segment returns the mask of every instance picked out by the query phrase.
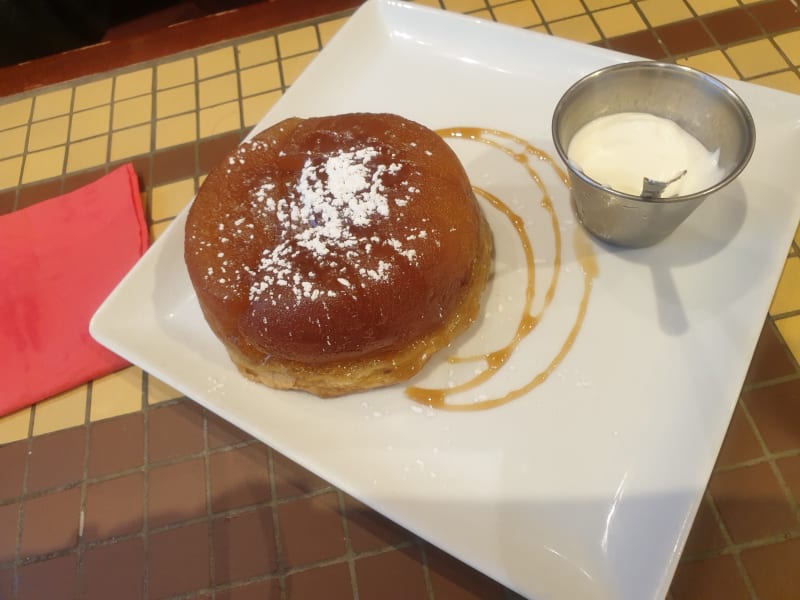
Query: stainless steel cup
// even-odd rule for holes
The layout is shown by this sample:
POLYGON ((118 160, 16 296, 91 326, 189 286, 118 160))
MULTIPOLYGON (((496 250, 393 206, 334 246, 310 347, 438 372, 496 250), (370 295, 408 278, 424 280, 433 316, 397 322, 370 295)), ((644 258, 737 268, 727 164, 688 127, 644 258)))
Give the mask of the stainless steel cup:
POLYGON ((606 67, 585 76, 568 89, 557 104, 552 121, 552 134, 557 152, 566 165, 572 186, 573 199, 579 220, 593 234, 604 241, 621 246, 645 247, 663 240, 679 226, 704 199, 732 182, 747 165, 755 146, 755 128, 751 114, 739 96, 719 80, 689 67, 650 61, 635 61, 606 67), (568 159, 567 150, 574 134, 586 123, 600 117, 621 112, 643 112, 670 119, 695 137, 710 151, 719 150, 719 165, 724 173, 723 178, 711 187, 693 194, 666 198, 646 198, 616 191, 593 180, 568 159))

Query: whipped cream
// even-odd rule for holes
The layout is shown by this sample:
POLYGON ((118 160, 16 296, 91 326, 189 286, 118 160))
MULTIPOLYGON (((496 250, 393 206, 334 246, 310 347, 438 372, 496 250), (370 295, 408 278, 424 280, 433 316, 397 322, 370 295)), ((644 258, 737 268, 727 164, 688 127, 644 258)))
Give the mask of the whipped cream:
POLYGON ((719 150, 710 151, 697 139, 679 126, 674 121, 647 113, 623 112, 598 118, 584 125, 572 138, 566 154, 588 177, 617 191, 634 195, 641 195, 644 177, 663 182, 671 180, 682 171, 687 170, 685 175, 665 188, 662 197, 670 197, 691 194, 709 188, 724 177, 724 170, 718 166, 719 150))

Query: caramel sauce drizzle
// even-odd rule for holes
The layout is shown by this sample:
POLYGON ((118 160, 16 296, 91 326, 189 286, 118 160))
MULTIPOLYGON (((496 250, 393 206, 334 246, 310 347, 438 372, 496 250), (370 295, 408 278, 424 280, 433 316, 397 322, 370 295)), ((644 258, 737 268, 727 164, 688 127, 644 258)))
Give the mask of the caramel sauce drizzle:
POLYGON ((500 397, 469 403, 447 403, 448 396, 471 389, 490 379, 509 361, 517 347, 536 327, 555 296, 562 262, 562 238, 557 214, 548 190, 532 163, 533 159, 548 163, 566 187, 570 187, 568 177, 552 157, 523 139, 503 131, 468 127, 454 127, 436 131, 443 137, 467 139, 485 144, 505 153, 523 166, 542 194, 541 205, 548 213, 554 238, 554 252, 553 273, 541 308, 534 315, 532 311, 536 291, 535 280, 535 262, 533 248, 522 218, 498 197, 479 187, 473 187, 474 191, 509 219, 517 234, 524 253, 527 270, 525 297, 521 318, 511 339, 505 346, 482 355, 465 357, 452 356, 447 361, 454 363, 481 361, 485 363, 485 368, 473 377, 455 386, 446 388, 425 388, 412 386, 405 390, 411 400, 436 408, 454 411, 471 411, 493 408, 507 403, 527 393, 545 381, 563 360, 573 346, 585 318, 593 281, 597 274, 597 263, 590 244, 584 233, 576 230, 573 240, 575 255, 581 266, 584 277, 584 290, 575 320, 565 340, 549 364, 526 384, 500 397), (508 143, 521 147, 521 152, 514 150, 508 143))

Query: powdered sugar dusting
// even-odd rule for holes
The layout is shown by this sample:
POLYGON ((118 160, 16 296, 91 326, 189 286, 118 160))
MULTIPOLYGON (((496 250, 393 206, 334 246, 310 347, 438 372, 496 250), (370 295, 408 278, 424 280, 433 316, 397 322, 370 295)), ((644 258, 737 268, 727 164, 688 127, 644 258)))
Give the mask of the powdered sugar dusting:
POLYGON ((252 192, 253 209, 273 213, 280 229, 280 243, 263 251, 248 294, 251 301, 267 296, 276 305, 278 295, 285 297, 285 291, 290 290, 295 300, 332 298, 340 294, 352 294, 370 282, 386 281, 391 275, 393 262, 372 257, 375 249, 388 250, 402 260, 413 263, 417 260, 417 250, 408 246, 412 240, 425 238, 426 232, 416 231, 400 239, 384 239, 368 233, 367 227, 379 219, 387 219, 393 210, 403 208, 418 190, 407 185, 405 197, 388 198, 384 180, 402 171, 403 165, 394 161, 385 164, 379 160, 380 154, 376 148, 368 147, 336 151, 316 162, 309 157, 305 161, 295 186, 289 186, 286 198, 274 198, 273 193, 277 186, 270 180, 252 192), (314 263, 333 275, 324 285, 314 271, 303 272, 298 263, 311 256, 314 263))

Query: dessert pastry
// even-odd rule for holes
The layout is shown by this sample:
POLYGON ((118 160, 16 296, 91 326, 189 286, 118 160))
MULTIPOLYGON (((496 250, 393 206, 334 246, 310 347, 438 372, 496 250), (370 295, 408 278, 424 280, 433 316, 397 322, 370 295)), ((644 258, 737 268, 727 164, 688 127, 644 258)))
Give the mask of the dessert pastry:
POLYGON ((208 175, 190 209, 186 223, 185 262, 203 314, 243 375, 275 388, 304 390, 325 398, 408 380, 436 351, 446 346, 476 318, 491 267, 492 237, 463 168, 454 152, 433 130, 393 114, 355 113, 313 118, 283 120, 244 142, 208 175))

